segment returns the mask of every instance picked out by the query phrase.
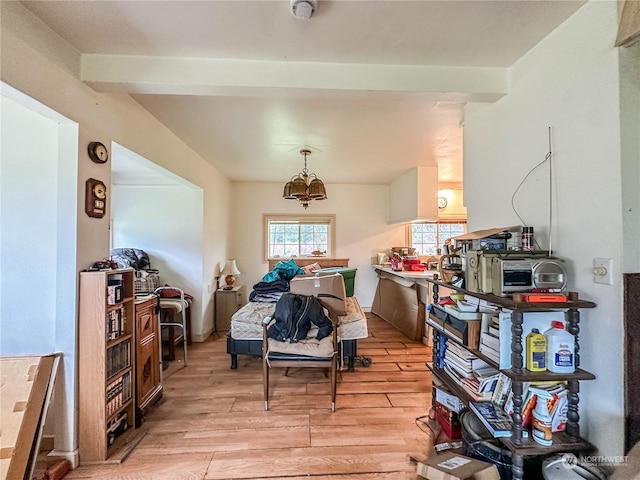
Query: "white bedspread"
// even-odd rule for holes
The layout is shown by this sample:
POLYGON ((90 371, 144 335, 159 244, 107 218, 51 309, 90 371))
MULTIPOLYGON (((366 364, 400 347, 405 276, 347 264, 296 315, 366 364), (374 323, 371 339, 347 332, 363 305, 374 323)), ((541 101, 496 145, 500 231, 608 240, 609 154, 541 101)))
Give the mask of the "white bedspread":
MULTIPOLYGON (((263 331, 262 328, 262 322, 264 318, 272 316, 275 310, 276 303, 249 302, 236 312, 231 319, 231 337, 237 340, 262 340, 263 331)), ((346 315, 339 317, 339 321, 338 334, 342 340, 354 340, 368 337, 368 333, 366 316, 355 297, 346 297, 346 315)))

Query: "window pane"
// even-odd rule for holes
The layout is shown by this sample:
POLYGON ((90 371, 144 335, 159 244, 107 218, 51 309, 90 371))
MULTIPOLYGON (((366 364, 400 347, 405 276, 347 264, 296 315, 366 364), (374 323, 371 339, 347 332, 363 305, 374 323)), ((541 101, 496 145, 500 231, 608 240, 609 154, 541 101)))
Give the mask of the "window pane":
POLYGON ((334 222, 333 217, 327 218, 318 218, 318 222, 312 221, 308 218, 300 217, 300 221, 293 218, 279 221, 270 219, 266 223, 266 239, 265 251, 268 256, 288 257, 293 256, 309 256, 313 251, 317 250, 331 254, 329 242, 332 237, 331 232, 331 226, 334 222))
POLYGON ((416 249, 419 255, 434 255, 442 252, 442 247, 447 239, 460 235, 466 232, 466 223, 458 223, 435 222, 431 223, 411 224, 411 246, 416 249))

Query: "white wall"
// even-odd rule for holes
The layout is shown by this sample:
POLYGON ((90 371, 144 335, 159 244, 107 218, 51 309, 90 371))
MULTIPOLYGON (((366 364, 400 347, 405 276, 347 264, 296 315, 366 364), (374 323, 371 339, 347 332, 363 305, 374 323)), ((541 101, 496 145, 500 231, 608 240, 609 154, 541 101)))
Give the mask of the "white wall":
POLYGON ((57 221, 56 203, 57 187, 58 163, 58 127, 55 122, 27 109, 11 100, 1 97, 0 104, 3 125, 0 166, 1 232, 0 250, 2 262, 0 270, 1 290, 0 324, 2 328, 0 343, 2 354, 35 354, 50 353, 55 350, 56 268, 42 268, 55 262, 57 245, 56 241, 57 221))
POLYGON ((624 255, 623 264, 623 272, 640 272, 640 193, 640 140, 640 43, 636 43, 634 46, 620 49, 621 77, 621 137, 622 159, 622 202, 624 255))
MULTIPOLYGON (((75 411, 75 383, 74 379, 76 336, 68 332, 75 332, 77 296, 76 291, 76 233, 77 213, 76 184, 78 126, 2 82, 0 86, 0 105, 3 139, 0 152, 0 329, 0 352, 4 355, 13 355, 62 353, 62 359, 55 378, 58 392, 65 392, 54 398, 52 417, 57 431, 61 433, 57 448, 67 450, 75 444, 74 420, 63 413, 75 411)), ((45 432, 51 434, 53 422, 48 421, 45 432)))
POLYGON ((201 341, 213 331, 213 316, 202 318, 202 300, 201 294, 203 278, 202 265, 202 219, 203 199, 202 190, 180 185, 166 186, 139 186, 117 185, 112 187, 113 249, 126 247, 141 248, 149 254, 152 267, 159 270, 161 283, 181 288, 187 293, 193 295, 191 333, 193 338, 201 341))
MULTIPOLYGON (((171 132, 128 96, 103 94, 96 92, 78 80, 79 58, 77 53, 17 2, 2 2, 0 17, 2 36, 0 56, 2 62, 0 70, 2 80, 29 96, 41 102, 79 125, 74 154, 64 160, 66 166, 57 173, 58 184, 64 188, 57 199, 67 201, 71 192, 76 203, 77 221, 77 238, 63 246, 75 252, 74 268, 69 272, 65 270, 58 282, 65 282, 74 293, 77 289, 78 271, 107 256, 109 252, 109 210, 103 219, 91 218, 84 214, 84 183, 87 178, 98 178, 107 184, 111 184, 109 166, 96 164, 87 159, 86 148, 90 141, 98 140, 107 145, 115 142, 135 152, 201 188, 204 193, 202 252, 202 277, 211 282, 218 272, 217 263, 228 256, 227 241, 229 218, 230 183, 227 178, 191 150, 171 132)), ((67 396, 70 402, 61 412, 57 412, 56 419, 74 426, 70 431, 56 430, 55 447, 57 453, 77 462, 77 447, 74 433, 76 424, 74 410, 75 392, 78 388, 75 369, 67 372, 67 396)), ((75 310, 66 313, 65 329, 55 333, 59 337, 64 337, 72 351, 77 350, 75 326, 75 310)), ((62 260, 59 254, 49 257, 49 261, 62 260)), ((76 216, 68 216, 60 221, 76 221, 76 216)), ((211 314, 211 304, 202 307, 211 314)), ((3 121, 3 140, 6 126, 3 121)))
MULTIPOLYGON (((520 223, 510 207, 511 195, 529 170, 544 159, 547 150, 547 128, 551 125, 553 134, 554 214, 552 247, 557 255, 567 260, 570 290, 579 291, 580 297, 596 302, 598 308, 582 311, 580 340, 581 366, 598 377, 595 381, 581 383, 580 409, 582 433, 606 455, 621 455, 623 451, 623 341, 621 279, 622 227, 621 204, 620 100, 618 86, 618 52, 614 45, 617 28, 616 2, 593 1, 588 3, 511 68, 509 94, 494 105, 470 107, 465 114, 464 163, 465 204, 468 208, 469 230, 520 223), (592 265, 594 256, 614 259, 614 286, 593 284, 592 265)), ((546 165, 530 177, 519 196, 520 212, 528 224, 533 226, 542 247, 548 247, 548 169, 546 165)))
MULTIPOLYGON (((367 309, 371 307, 378 279, 370 264, 378 251, 384 251, 392 246, 401 246, 405 244, 405 225, 387 225, 389 187, 382 185, 364 185, 326 184, 328 199, 310 204, 306 212, 316 214, 336 214, 336 246, 335 257, 350 259, 349 266, 357 268, 354 293, 362 307, 367 309)), ((305 210, 295 201, 282 199, 283 184, 238 182, 233 184, 232 221, 232 257, 236 259, 238 267, 242 274, 236 282, 246 285, 248 293, 268 270, 268 265, 263 259, 263 213, 278 214, 304 214, 305 210)), ((225 258, 218 260, 222 265, 225 258)))

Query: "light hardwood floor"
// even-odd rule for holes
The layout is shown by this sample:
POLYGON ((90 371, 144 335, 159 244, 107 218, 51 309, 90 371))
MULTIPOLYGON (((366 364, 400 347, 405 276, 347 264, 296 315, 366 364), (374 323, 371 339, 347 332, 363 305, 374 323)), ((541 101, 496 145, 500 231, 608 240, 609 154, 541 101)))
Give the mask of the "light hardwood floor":
POLYGON ((374 314, 367 314, 369 322, 369 338, 358 341, 358 353, 373 359, 369 368, 357 363, 355 372, 341 371, 337 392, 336 413, 330 413, 329 381, 319 369, 292 370, 287 378, 279 368, 272 370, 270 411, 264 412, 261 359, 240 355, 237 370, 230 370, 225 338, 220 336, 189 346, 189 366, 173 372, 164 382, 164 397, 148 415, 142 427, 148 433, 122 464, 81 466, 64 478, 71 479, 207 479, 283 479, 296 480, 312 477, 316 480, 363 479, 403 480, 419 478, 412 458, 422 458, 433 452, 433 440, 427 428, 418 426, 416 419, 427 414, 431 404, 431 377, 424 364, 430 360, 431 350, 420 343, 411 341, 374 314))

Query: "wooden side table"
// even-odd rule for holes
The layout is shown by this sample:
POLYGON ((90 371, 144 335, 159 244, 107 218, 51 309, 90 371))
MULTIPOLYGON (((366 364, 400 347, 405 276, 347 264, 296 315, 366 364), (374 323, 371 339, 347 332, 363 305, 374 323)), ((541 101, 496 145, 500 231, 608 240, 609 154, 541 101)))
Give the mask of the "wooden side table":
POLYGON ((216 332, 227 332, 230 328, 231 317, 236 311, 242 307, 243 303, 243 298, 244 286, 240 285, 228 290, 222 289, 218 289, 216 292, 215 329, 216 332))

